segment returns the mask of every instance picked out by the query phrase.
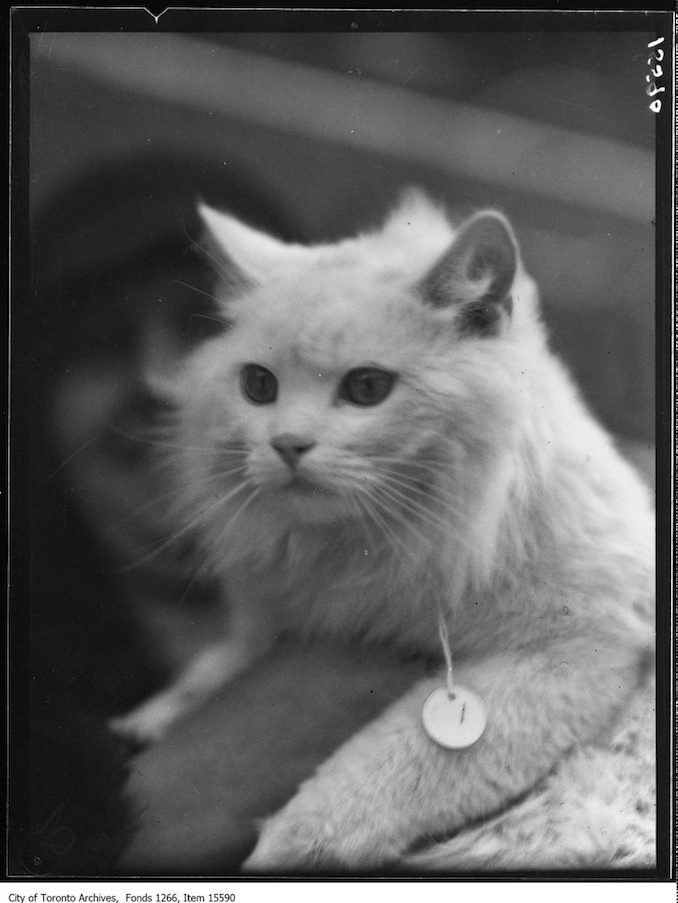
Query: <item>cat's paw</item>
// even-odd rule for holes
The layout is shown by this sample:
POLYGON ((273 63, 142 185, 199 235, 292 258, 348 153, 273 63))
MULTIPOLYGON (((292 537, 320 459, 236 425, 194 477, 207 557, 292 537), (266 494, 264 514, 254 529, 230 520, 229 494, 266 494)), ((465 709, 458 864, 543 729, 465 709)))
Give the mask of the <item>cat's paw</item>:
POLYGON ((372 833, 366 826, 357 823, 341 825, 330 818, 306 817, 303 812, 295 813, 286 809, 264 821, 254 850, 242 865, 241 870, 243 874, 259 875, 302 874, 381 874, 400 857, 385 838, 372 833))
POLYGON ((241 866, 242 874, 259 875, 291 874, 317 871, 321 862, 326 856, 326 842, 322 837, 314 835, 313 831, 289 830, 282 825, 278 826, 275 818, 264 821, 255 849, 241 866))
POLYGON ((126 714, 109 720, 108 727, 116 736, 138 745, 147 745, 157 742, 163 738, 174 723, 179 720, 184 713, 184 708, 176 697, 166 693, 152 697, 126 714))

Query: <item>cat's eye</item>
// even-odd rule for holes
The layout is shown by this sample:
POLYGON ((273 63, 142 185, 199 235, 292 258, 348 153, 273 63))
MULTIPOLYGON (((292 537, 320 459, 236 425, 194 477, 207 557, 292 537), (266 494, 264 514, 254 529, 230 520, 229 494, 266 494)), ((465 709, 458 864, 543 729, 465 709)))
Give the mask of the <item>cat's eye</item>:
POLYGON ((379 369, 366 367, 351 370, 344 376, 339 389, 339 398, 357 405, 366 406, 379 404, 390 394, 396 378, 393 373, 379 369))
POLYGON ((256 364, 247 364, 242 367, 240 378, 241 388, 246 398, 256 404, 270 404, 276 401, 278 393, 278 382, 276 376, 268 369, 256 364))

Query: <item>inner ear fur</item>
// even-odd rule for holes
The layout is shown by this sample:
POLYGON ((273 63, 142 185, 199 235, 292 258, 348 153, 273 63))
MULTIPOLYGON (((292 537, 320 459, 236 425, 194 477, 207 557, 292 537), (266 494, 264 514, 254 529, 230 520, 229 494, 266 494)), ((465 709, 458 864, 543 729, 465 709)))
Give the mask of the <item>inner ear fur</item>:
POLYGON ((425 303, 436 309, 453 309, 460 334, 494 335, 500 330, 503 315, 510 315, 512 310, 511 290, 518 265, 518 246, 512 230, 507 220, 498 212, 488 211, 477 214, 461 227, 452 244, 419 284, 419 291, 425 303))

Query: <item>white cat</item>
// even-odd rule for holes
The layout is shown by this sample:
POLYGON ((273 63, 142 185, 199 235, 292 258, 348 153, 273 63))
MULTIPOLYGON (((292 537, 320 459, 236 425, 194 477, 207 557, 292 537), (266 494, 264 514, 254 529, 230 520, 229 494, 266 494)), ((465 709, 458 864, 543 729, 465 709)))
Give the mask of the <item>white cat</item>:
POLYGON ((446 833, 495 812, 537 784, 573 746, 595 737, 624 705, 654 638, 654 518, 646 490, 586 408, 547 343, 534 284, 523 270, 512 228, 498 212, 479 213, 455 230, 444 212, 420 194, 410 191, 380 230, 331 245, 286 245, 206 206, 201 209, 222 279, 219 297, 227 329, 194 351, 177 385, 182 405, 168 459, 183 496, 175 514, 187 530, 199 530, 204 565, 222 579, 229 602, 229 641, 207 651, 175 685, 116 723, 119 730, 150 738, 267 649, 278 632, 381 643, 441 660, 439 611, 449 631, 456 681, 482 698, 488 723, 480 739, 466 749, 448 750, 433 742, 422 727, 421 707, 432 690, 445 684, 445 670, 416 686, 327 760, 283 809, 266 821, 245 871, 375 869, 396 859, 420 837, 446 833))

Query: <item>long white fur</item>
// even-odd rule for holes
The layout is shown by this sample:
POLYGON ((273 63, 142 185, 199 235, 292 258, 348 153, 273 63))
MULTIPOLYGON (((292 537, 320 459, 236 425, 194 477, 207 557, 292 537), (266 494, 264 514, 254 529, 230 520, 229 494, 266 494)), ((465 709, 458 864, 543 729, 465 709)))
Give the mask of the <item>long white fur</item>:
POLYGON ((185 488, 175 516, 183 523, 195 522, 203 536, 201 565, 223 579, 232 625, 230 638, 210 677, 190 678, 128 722, 128 729, 154 734, 188 702, 265 651, 272 637, 283 630, 308 635, 385 642, 405 652, 438 655, 436 607, 446 612, 458 679, 484 696, 489 718, 487 733, 473 748, 455 753, 438 749, 424 734, 419 721, 421 702, 441 678, 418 686, 333 756, 282 811, 267 822, 248 869, 374 868, 395 859, 422 836, 448 831, 496 810, 531 787, 576 743, 590 737, 613 717, 634 685, 640 659, 653 643, 653 514, 647 491, 587 410, 570 378, 551 352, 539 313, 536 287, 519 263, 512 287, 512 310, 495 336, 457 334, 457 309, 427 305, 419 290, 429 271, 454 244, 456 232, 443 210, 411 191, 380 229, 329 246, 285 245, 207 208, 202 213, 229 274, 221 303, 231 328, 195 352, 178 384, 184 405, 176 442, 215 451, 176 456, 176 481, 185 488), (379 406, 361 408, 337 401, 336 389, 348 369, 373 365, 399 374, 393 393, 379 406), (285 489, 290 473, 270 444, 281 433, 309 434, 318 444, 304 457, 303 469, 318 491, 300 496, 285 489), (251 405, 239 390, 239 368, 249 362, 271 369, 281 390, 275 405, 251 405))

